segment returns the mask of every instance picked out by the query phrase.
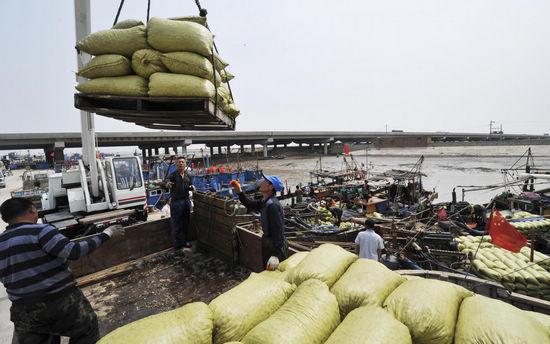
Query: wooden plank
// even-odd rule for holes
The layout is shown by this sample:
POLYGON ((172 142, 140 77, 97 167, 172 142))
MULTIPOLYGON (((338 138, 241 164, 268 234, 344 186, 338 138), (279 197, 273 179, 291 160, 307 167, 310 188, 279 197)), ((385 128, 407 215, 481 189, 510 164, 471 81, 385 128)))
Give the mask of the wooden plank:
MULTIPOLYGON (((125 234, 122 238, 114 238, 107 241, 97 249, 89 255, 78 260, 70 260, 69 265, 76 277, 86 275, 95 272, 160 251, 172 247, 170 228, 170 219, 167 218, 126 227, 125 234)), ((77 242, 90 237, 84 237, 72 240, 77 242)))
POLYGON ((87 275, 83 276, 77 279, 77 284, 79 287, 83 287, 91 285, 114 277, 123 275, 129 273, 133 270, 135 265, 141 262, 146 261, 157 256, 163 255, 173 250, 171 248, 162 251, 151 254, 136 260, 134 260, 121 264, 87 275))

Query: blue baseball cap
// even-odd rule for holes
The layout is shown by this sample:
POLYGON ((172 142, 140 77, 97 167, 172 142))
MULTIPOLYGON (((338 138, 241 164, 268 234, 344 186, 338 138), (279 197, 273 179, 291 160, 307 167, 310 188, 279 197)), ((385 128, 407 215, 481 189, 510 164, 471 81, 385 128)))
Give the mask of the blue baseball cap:
POLYGON ((283 190, 283 184, 280 179, 276 176, 268 176, 262 173, 262 177, 273 185, 275 190, 279 192, 283 190))

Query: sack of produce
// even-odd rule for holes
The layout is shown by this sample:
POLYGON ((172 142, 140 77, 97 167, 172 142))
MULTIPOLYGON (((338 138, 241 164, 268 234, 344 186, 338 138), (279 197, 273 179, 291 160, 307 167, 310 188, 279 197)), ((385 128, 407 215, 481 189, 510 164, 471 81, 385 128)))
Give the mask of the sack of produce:
POLYGON ((209 80, 190 75, 165 73, 158 72, 151 75, 149 81, 149 96, 162 96, 185 97, 204 97, 215 98, 215 89, 213 84, 209 80))
POLYGON ((196 23, 201 25, 206 26, 206 17, 196 16, 184 16, 182 17, 177 17, 169 18, 167 19, 178 21, 187 21, 196 23))
POLYGON ((225 343, 229 341, 239 341, 250 330, 259 323, 265 320, 281 306, 290 296, 294 290, 294 286, 286 282, 263 276, 252 272, 249 278, 230 290, 215 298, 209 305, 213 312, 214 316, 214 343, 225 343))
MULTIPOLYGON (((214 82, 213 73, 214 70, 210 61, 206 58, 198 54, 191 52, 173 52, 171 53, 165 53, 160 56, 160 58, 164 66, 172 73, 184 74, 197 76, 214 82)), ((222 78, 216 70, 216 86, 220 85, 222 78)))
POLYGON ((142 49, 135 52, 132 56, 132 68, 135 73, 145 78, 149 78, 151 74, 158 72, 167 72, 168 70, 161 61, 160 57, 162 53, 158 51, 151 49, 142 49))
POLYGON ((404 282, 391 293, 384 302, 384 306, 399 321, 408 327, 414 343, 425 344, 451 344, 453 340, 456 320, 461 302, 466 297, 473 295, 473 293, 460 286, 443 281, 427 279, 417 279, 404 282))
POLYGON ((301 251, 303 252, 299 252, 295 253, 280 263, 277 269, 278 270, 283 272, 292 269, 298 265, 309 253, 308 251, 301 251))
POLYGON ((234 118, 235 118, 240 114, 240 110, 237 109, 235 105, 231 101, 230 103, 222 104, 222 111, 234 118))
POLYGON ((303 282, 283 305, 266 320, 256 326, 240 341, 245 344, 267 344, 272 343, 276 344, 285 343, 302 344, 323 343, 340 323, 337 301, 326 285, 318 280, 313 279, 303 282))
POLYGON ((149 48, 146 37, 146 29, 144 25, 123 29, 110 29, 96 32, 89 35, 76 44, 76 49, 93 55, 114 54, 119 54, 130 58, 135 51, 143 49, 149 48))
POLYGON ((369 305, 381 307, 384 301, 389 294, 402 283, 407 280, 397 273, 389 269, 379 262, 369 259, 359 259, 355 261, 332 287, 331 292, 335 295, 339 305, 341 319, 344 319, 349 312, 356 308, 369 305))
POLYGON ((550 315, 545 314, 531 311, 524 311, 526 314, 537 320, 547 328, 550 337, 550 315))
POLYGON ((460 307, 456 328, 454 342, 456 344, 485 343, 500 343, 504 344, 513 343, 523 343, 527 344, 536 343, 550 343, 547 330, 545 326, 537 320, 528 315, 527 313, 513 306, 502 301, 479 295, 474 296, 465 298, 460 307))
POLYGON ((334 284, 347 269, 358 257, 356 255, 345 250, 339 246, 331 244, 323 244, 311 251, 290 273, 287 280, 296 285, 300 285, 302 282, 312 278, 318 279, 326 283, 330 287, 334 284))
POLYGON ((130 65, 130 61, 125 57, 121 55, 109 54, 101 55, 92 58, 90 62, 80 69, 77 75, 90 79, 104 77, 112 77, 133 74, 130 65))
POLYGON ((222 82, 226 83, 227 82, 230 80, 234 79, 234 75, 227 70, 225 69, 223 70, 221 70, 220 73, 222 82))
POLYGON ((193 22, 185 21, 179 21, 154 17, 149 20, 147 27, 147 42, 154 48, 163 52, 188 51, 194 52, 202 55, 208 57, 212 54, 213 36, 211 32, 202 25, 193 22))
POLYGON ((283 272, 278 270, 268 271, 270 270, 265 270, 259 273, 259 274, 263 276, 277 279, 285 282, 288 272, 283 272))
POLYGON ((124 344, 128 343, 137 344, 145 343, 166 344, 185 343, 210 344, 212 340, 213 322, 212 310, 203 302, 194 302, 174 310, 150 316, 136 321, 121 327, 109 333, 97 342, 99 344, 124 344))
POLYGON ((148 88, 147 80, 137 75, 127 75, 129 76, 109 77, 104 77, 88 80, 76 86, 77 90, 85 94, 101 94, 106 95, 129 96, 147 96, 148 88))
POLYGON ((350 344, 377 343, 387 343, 412 344, 411 336, 407 327, 403 324, 395 319, 391 314, 379 307, 371 306, 364 306, 356 309, 350 312, 339 326, 334 331, 324 344, 339 344, 343 343, 350 344))
POLYGON ((133 19, 128 19, 118 22, 111 28, 114 29, 126 29, 131 28, 137 26, 141 26, 145 24, 141 21, 133 19))
MULTIPOLYGON (((216 52, 214 52, 214 57, 215 67, 218 72, 220 72, 224 69, 229 66, 229 64, 221 58, 221 56, 216 52)), ((209 59, 211 62, 212 58, 211 55, 209 55, 209 59)))

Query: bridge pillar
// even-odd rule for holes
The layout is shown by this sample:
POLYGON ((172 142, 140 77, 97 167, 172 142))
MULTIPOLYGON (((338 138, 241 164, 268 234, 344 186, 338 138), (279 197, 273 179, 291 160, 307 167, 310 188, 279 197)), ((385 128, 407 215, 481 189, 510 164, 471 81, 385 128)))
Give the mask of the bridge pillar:
POLYGON ((150 147, 148 148, 147 149, 147 155, 149 158, 153 155, 152 148, 150 147))
POLYGON ((251 146, 251 154, 254 155, 255 153, 255 144, 253 144, 249 145, 251 146))
POLYGON ((160 155, 159 152, 159 147, 155 147, 154 149, 155 153, 155 155, 158 155, 156 156, 160 155))
POLYGON ((208 147, 210 148, 210 156, 211 158, 214 154, 214 147, 212 146, 208 147))
POLYGON ((263 144, 263 157, 266 158, 268 157, 267 144, 263 144))
POLYGON ((63 165, 64 161, 64 153, 63 153, 65 146, 65 142, 56 141, 54 144, 53 149, 54 147, 54 163, 59 165, 63 165))
POLYGON ((221 147, 221 146, 216 147, 218 148, 218 154, 221 155, 222 154, 221 147))
POLYGON ((50 166, 54 166, 54 155, 55 155, 53 146, 49 146, 43 148, 46 160, 46 161, 50 166))
POLYGON ((182 155, 186 157, 187 159, 187 148, 191 143, 192 145, 192 140, 190 139, 184 139, 182 146, 182 155))
POLYGON ((230 146, 229 143, 226 147, 226 155, 230 155, 231 151, 230 153, 230 146))
POLYGON ((166 146, 164 148, 164 153, 165 155, 169 155, 169 148, 170 147, 166 146))
POLYGON ((325 143, 323 143, 324 149, 324 155, 328 155, 328 145, 325 141, 325 143))
POLYGON ((244 154, 245 150, 244 146, 242 143, 240 146, 240 154, 244 154))

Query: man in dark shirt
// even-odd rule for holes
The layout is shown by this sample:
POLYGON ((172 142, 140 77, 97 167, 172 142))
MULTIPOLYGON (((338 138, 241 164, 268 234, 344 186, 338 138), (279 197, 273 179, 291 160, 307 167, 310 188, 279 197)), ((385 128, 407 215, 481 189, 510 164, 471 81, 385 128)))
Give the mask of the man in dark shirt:
POLYGON ((75 277, 67 264, 67 259, 76 260, 89 254, 112 236, 118 236, 124 233, 121 225, 110 226, 98 235, 77 243, 71 242, 50 224, 37 224, 38 212, 30 200, 23 198, 13 198, 5 201, 0 207, 1 218, 9 224, 4 232, 0 234, 0 280, 5 287, 12 305, 10 310, 11 320, 14 324, 16 338, 20 344, 31 343, 59 343, 61 336, 71 337, 70 343, 95 343, 99 338, 97 317, 89 302, 76 285, 75 277))
POLYGON ((239 183, 233 179, 230 183, 238 195, 241 202, 247 209, 261 213, 261 222, 263 234, 262 237, 262 256, 263 266, 265 267, 270 257, 275 256, 281 261, 287 258, 287 250, 288 244, 284 236, 284 219, 283 208, 276 197, 276 192, 283 190, 283 183, 275 176, 269 176, 263 175, 264 180, 261 182, 260 188, 263 198, 259 200, 252 200, 246 197, 242 192, 239 183))
POLYGON ((189 192, 195 190, 192 177, 185 172, 186 165, 186 161, 184 157, 179 157, 176 162, 177 170, 169 175, 165 181, 164 187, 170 189, 170 196, 172 200, 170 205, 171 223, 171 231, 173 243, 174 254, 179 255, 183 253, 180 249, 192 247, 188 240, 188 233, 190 220, 191 206, 191 202, 189 196, 189 192))

